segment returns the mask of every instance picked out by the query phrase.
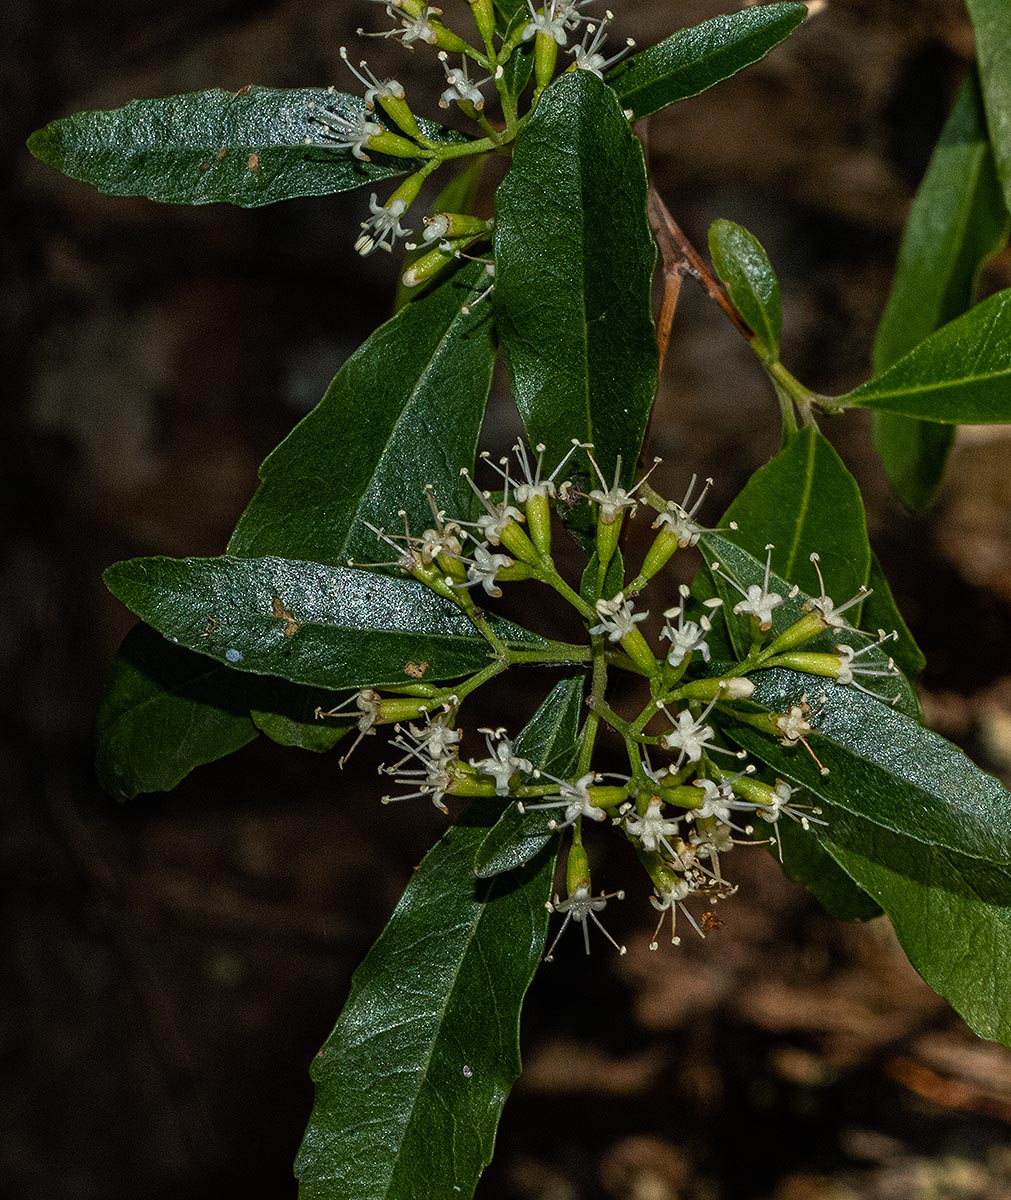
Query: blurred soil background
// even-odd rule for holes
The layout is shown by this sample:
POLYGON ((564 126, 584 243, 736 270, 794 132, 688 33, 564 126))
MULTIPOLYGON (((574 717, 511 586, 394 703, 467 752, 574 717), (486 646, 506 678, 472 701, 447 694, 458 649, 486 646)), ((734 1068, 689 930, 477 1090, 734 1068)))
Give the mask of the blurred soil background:
MULTIPOLYGON (((256 484, 256 465, 320 396, 340 362, 388 314, 396 264, 383 254, 361 262, 350 249, 368 197, 365 192, 256 210, 172 208, 102 196, 39 165, 21 149, 28 132, 60 114, 212 86, 352 84, 337 55, 356 27, 387 28, 380 5, 316 0, 176 0, 41 4, 7 0, 2 88, 4 238, 5 526, 2 555, 3 972, 0 1033, 0 1195, 11 1200, 140 1200, 295 1195, 290 1166, 312 1101, 307 1065, 331 1027, 358 963, 444 819, 428 805, 378 806, 375 738, 348 767, 261 741, 162 794, 119 805, 100 793, 92 775, 92 719, 115 651, 132 620, 101 588, 102 567, 127 555, 218 553, 256 484)), ((485 1200, 1004 1200, 1011 1195, 1011 1054, 976 1039, 910 969, 885 923, 836 925, 759 850, 734 854, 739 889, 708 939, 649 953, 653 914, 629 858, 602 860, 594 883, 630 890, 613 923, 630 952, 621 960, 601 944, 588 961, 573 938, 535 981, 524 1018, 525 1075, 508 1103, 495 1158, 478 1191, 485 1200)), ((968 20, 954 0, 836 0, 756 68, 651 120, 650 163, 667 204, 698 245, 716 215, 747 224, 765 243, 784 283, 785 362, 814 389, 840 393, 864 376, 908 204, 972 51, 968 20)), ((1011 771, 1011 443, 1001 431, 977 430, 960 441, 940 503, 926 519, 906 516, 890 497, 859 416, 827 429, 865 489, 874 543, 929 663, 922 698, 931 721, 1007 780, 1011 771)), ((665 458, 658 486, 679 498, 692 471, 717 478, 710 519, 777 446, 776 402, 746 347, 706 299, 685 286, 649 449, 665 458)), ((431 57, 379 39, 363 49, 379 72, 395 72, 424 112, 434 113, 441 75, 431 57)), ((622 5, 612 42, 629 33, 643 45, 721 10, 716 0, 654 6, 622 5)), ((535 674, 512 706, 529 709, 549 680, 535 674)), ((987 289, 1011 285, 1007 257, 987 269, 987 289)), ((507 444, 510 419, 490 421, 489 445, 507 444)))

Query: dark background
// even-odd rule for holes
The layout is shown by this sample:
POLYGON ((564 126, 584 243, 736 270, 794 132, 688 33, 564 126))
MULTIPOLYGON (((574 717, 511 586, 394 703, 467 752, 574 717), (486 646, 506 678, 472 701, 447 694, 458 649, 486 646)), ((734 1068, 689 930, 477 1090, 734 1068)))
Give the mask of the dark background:
MULTIPOLYGON (((294 202, 251 213, 217 206, 191 210, 103 197, 40 166, 21 149, 27 133, 56 115, 211 86, 334 84, 354 91, 336 52, 357 26, 387 27, 381 6, 304 1, 33 4, 8 0, 2 67, 4 251, 5 536, 2 552, 3 973, 0 1036, 0 1195, 14 1199, 127 1200, 143 1197, 294 1196, 290 1167, 312 1099, 306 1066, 331 1027, 358 962, 444 821, 429 805, 379 808, 373 743, 362 748, 354 770, 261 741, 162 794, 119 806, 99 792, 91 771, 93 715, 117 645, 132 620, 101 588, 101 568, 132 554, 217 554, 256 483, 256 464, 319 397, 342 360, 388 312, 396 264, 381 254, 361 262, 350 251, 366 194, 294 202)), ((486 1200, 694 1200, 931 1197, 1002 1198, 1011 1195, 1011 1054, 978 1041, 911 972, 885 923, 835 925, 759 851, 736 853, 739 895, 720 909, 725 928, 674 951, 648 952, 651 915, 623 857, 598 860, 597 886, 633 885, 613 927, 630 946, 626 958, 568 943, 534 983, 524 1020, 526 1074, 507 1106, 496 1159, 480 1186, 486 1200)), ((784 284, 786 363, 814 389, 840 393, 864 376, 908 202, 972 51, 963 9, 951 0, 835 0, 756 69, 651 121, 650 162, 667 204, 698 244, 716 215, 744 222, 765 242, 784 284)), ((828 428, 865 490, 874 542, 930 663, 923 696, 930 720, 1007 778, 1011 768, 1009 444, 1000 431, 975 431, 959 445, 940 505, 928 519, 911 519, 889 497, 859 415, 828 428)), ((691 471, 717 476, 711 517, 777 445, 776 404, 746 346, 703 297, 686 289, 665 372, 650 451, 665 456, 659 486, 678 497, 691 471)), ((660 12, 640 3, 623 5, 616 26, 645 44, 721 10, 715 0, 691 0, 660 12)), ((434 61, 378 39, 365 49, 379 71, 387 60, 414 97, 438 94, 434 61)), ((1007 257, 987 270, 988 289, 1011 285, 1007 257)))

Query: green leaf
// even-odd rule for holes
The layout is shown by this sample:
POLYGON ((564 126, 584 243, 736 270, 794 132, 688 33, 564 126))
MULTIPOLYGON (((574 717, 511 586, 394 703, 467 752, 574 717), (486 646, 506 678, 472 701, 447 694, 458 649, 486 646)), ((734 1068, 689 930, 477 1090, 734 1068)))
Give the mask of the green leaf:
MULTIPOLYGON (((1007 240, 1008 218, 987 133, 978 80, 975 71, 963 86, 915 197, 902 241, 894 284, 876 336, 873 359, 874 372, 880 374, 938 328, 972 307, 979 264, 1007 240)), ((888 413, 873 414, 874 442, 889 478, 901 501, 916 512, 928 506, 940 481, 954 436, 953 429, 888 413)))
MULTIPOLYGON (((335 690, 409 684, 411 663, 427 662, 426 682, 466 676, 490 664, 489 646, 459 609, 417 582, 364 571, 272 557, 255 559, 229 557, 175 559, 159 557, 124 561, 109 568, 104 576, 108 588, 135 613, 167 637, 240 671, 272 675, 298 683, 335 690), (273 615, 277 599, 291 619, 273 615)), ((528 648, 546 645, 543 640, 510 623, 490 617, 490 624, 504 640, 528 648)))
POLYGON ((899 638, 889 644, 889 651, 899 667, 910 681, 915 682, 919 677, 926 663, 924 656, 896 605, 891 589, 876 556, 872 554, 870 571, 867 582, 872 591, 862 606, 860 622, 862 627, 872 631, 880 629, 887 631, 896 630, 899 638))
MULTIPOLYGON (((575 767, 578 754, 578 733, 585 682, 584 675, 558 682, 514 742, 515 753, 531 762, 533 766, 561 778, 567 778, 575 767)), ((481 843, 475 858, 475 872, 482 878, 513 870, 529 862, 557 832, 548 826, 552 819, 551 811, 521 813, 515 804, 510 804, 481 843)))
POLYGON ((998 176, 1003 186, 1007 207, 1011 210, 1011 43, 1007 34, 1011 25, 1011 0, 967 0, 967 5, 974 29, 979 68, 990 136, 997 165, 998 176))
POLYGON ((417 534, 433 523, 424 486, 432 483, 439 505, 452 513, 469 512, 472 497, 459 469, 473 466, 495 355, 488 307, 482 304, 469 313, 462 312, 484 270, 482 264, 470 264, 427 296, 407 306, 372 334, 338 372, 322 401, 267 458, 260 469, 261 486, 239 521, 228 547, 229 553, 251 558, 272 554, 326 562, 394 557, 364 522, 402 533, 401 508, 417 534))
MULTIPOLYGON (((707 534, 699 544, 710 571, 716 594, 721 597, 735 653, 740 660, 745 657, 751 645, 749 618, 733 615, 732 610, 749 586, 762 586, 765 575, 765 563, 719 535, 707 534), (721 567, 721 575, 713 569, 716 563, 721 567), (736 582, 736 588, 727 578, 736 582)), ((877 646, 859 633, 832 629, 804 644, 803 649, 831 653, 836 644, 847 644, 862 650, 861 663, 878 668, 885 668, 891 659, 892 642, 877 646)), ((804 615, 804 605, 811 596, 774 571, 769 575, 769 590, 783 596, 783 603, 772 611, 772 637, 785 631, 804 615)), ((874 690, 887 698, 901 712, 915 718, 919 715, 919 706, 910 684, 901 674, 873 679, 874 690)), ((767 673, 763 668, 748 674, 756 681, 767 673)), ((817 681, 811 688, 820 688, 822 680, 819 676, 817 681)))
MULTIPOLYGON (((345 697, 276 680, 264 680, 270 690, 260 687, 263 697, 256 696, 256 706, 251 709, 250 716, 257 728, 273 741, 281 745, 321 753, 329 751, 356 726, 353 722, 337 722, 333 719, 325 720, 315 717, 317 709, 328 710, 341 702, 345 697), (270 708, 258 707, 268 699, 272 702, 270 708)), ((254 686, 261 681, 253 679, 254 686)))
POLYGON ((646 177, 642 152, 611 90, 586 71, 558 77, 546 91, 516 144, 514 163, 497 195, 495 312, 499 335, 513 381, 516 401, 531 443, 545 443, 549 468, 561 459, 574 438, 595 443, 597 458, 609 481, 621 454, 625 483, 632 477, 655 392, 658 360, 651 310, 651 284, 655 252, 646 216, 646 177))
POLYGON ((764 563, 768 543, 774 545, 773 564, 781 578, 797 584, 809 595, 820 595, 822 590, 810 554, 817 553, 828 593, 840 604, 866 586, 871 562, 864 507, 859 487, 830 443, 814 426, 807 426, 790 439, 785 448, 754 473, 718 523, 722 529, 736 522, 738 528, 725 536, 764 563))
MULTIPOLYGON (((366 111, 362 99, 325 88, 280 89, 252 86, 235 93, 216 89, 159 99, 135 100, 116 110, 84 112, 56 120, 31 135, 27 145, 33 156, 109 195, 140 196, 167 203, 196 204, 223 202, 253 208, 294 197, 324 195, 348 190, 418 169, 422 158, 402 159, 373 153, 367 162, 325 141, 324 121, 333 115, 356 122, 366 111)), ((420 121, 421 127, 434 140, 458 142, 467 139, 430 122, 420 121)), ((370 112, 368 119, 388 125, 384 115, 370 112)))
MULTIPOLYGON (((530 41, 521 43, 512 53, 504 66, 504 77, 507 89, 513 97, 518 99, 527 85, 532 75, 534 66, 534 42, 532 38, 530 41)), ((524 5, 524 13, 529 16, 529 11, 524 5)))
POLYGON ((622 587, 625 581, 625 573, 623 557, 620 550, 616 551, 610 559, 603 580, 600 579, 600 563, 598 551, 594 548, 581 578, 579 593, 582 598, 592 605, 602 597, 606 599, 612 599, 622 587))
POLYGON ((492 805, 449 828, 415 872, 388 925, 353 977, 351 992, 335 1028, 311 1066, 317 1096, 295 1167, 301 1200, 470 1200, 482 1170, 492 1158, 497 1123, 506 1097, 520 1069, 518 1030, 521 1003, 545 947, 554 856, 546 853, 520 871, 486 881, 473 878, 473 861, 497 806, 492 805))
POLYGON ((172 790, 192 769, 235 752, 258 735, 249 715, 248 693, 240 675, 178 645, 173 645, 147 626, 137 625, 127 636, 117 657, 114 674, 99 711, 97 727, 98 745, 96 767, 100 783, 111 796, 128 800, 141 793, 172 790))
POLYGON ((839 399, 839 407, 861 407, 876 411, 892 412, 942 423, 998 423, 1011 421, 1011 288, 995 294, 921 342, 894 365, 839 399))
POLYGON ((838 863, 815 836, 788 819, 782 818, 776 825, 777 849, 782 851, 782 865, 787 876, 806 887, 818 900, 829 914, 839 920, 868 920, 882 914, 882 908, 838 863))
POLYGON ((986 869, 940 848, 916 846, 910 849, 900 839, 879 832, 873 841, 873 855, 825 839, 825 847, 838 863, 869 892, 886 912, 913 966, 933 989, 946 998, 978 1035, 1011 1046, 1011 1011, 1006 1000, 1011 991, 1011 873, 1005 868, 986 869))
POLYGON ((716 272, 726 286, 732 301, 761 344, 770 360, 779 360, 782 313, 779 281, 763 246, 747 229, 728 220, 720 219, 711 224, 708 237, 710 250, 716 272))
MULTIPOLYGON (((1011 992, 1011 869, 1011 794, 995 779, 979 770, 961 751, 915 721, 862 694, 830 684, 825 690, 811 746, 830 772, 823 775, 803 747, 787 748, 742 723, 727 729, 733 739, 783 777, 802 785, 821 802, 828 825, 814 830, 826 850, 886 911, 917 969, 982 1035, 1008 1041, 1011 1024, 1006 998, 1011 992)), ((772 670, 757 677, 754 701, 775 712, 798 700, 811 689, 811 676, 772 670)))
POLYGON ((806 5, 799 3, 772 3, 713 18, 698 25, 680 30, 662 42, 626 59, 607 76, 607 83, 615 90, 623 107, 632 111, 633 119, 645 117, 674 102, 699 94, 759 60, 801 24, 807 14, 806 5))

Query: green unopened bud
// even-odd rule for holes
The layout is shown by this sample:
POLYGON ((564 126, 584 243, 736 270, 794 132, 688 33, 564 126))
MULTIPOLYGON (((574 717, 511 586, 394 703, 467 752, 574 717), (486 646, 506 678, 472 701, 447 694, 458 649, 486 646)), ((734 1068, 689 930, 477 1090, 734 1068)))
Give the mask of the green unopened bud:
POLYGON ((751 680, 744 677, 729 677, 725 678, 712 678, 693 681, 680 688, 679 698, 710 701, 715 699, 724 700, 738 700, 750 698, 754 691, 754 685, 751 680))
POLYGON ((606 512, 603 508, 598 516, 596 536, 597 553, 602 571, 606 570, 618 547, 624 514, 621 510, 614 512, 606 512))
POLYGON ((663 802, 684 809, 693 810, 702 806, 705 799, 704 793, 698 788, 691 785, 680 785, 680 786, 660 788, 657 793, 663 802))
POLYGON ((543 494, 534 494, 526 501, 525 512, 530 540, 542 556, 549 556, 551 547, 551 513, 550 502, 547 496, 543 494))
POLYGON ((812 610, 774 639, 766 649, 766 653, 774 653, 778 654, 792 650, 822 633, 829 627, 823 615, 818 610, 812 610))
POLYGON ((574 841, 569 850, 566 869, 566 883, 567 891, 570 896, 580 887, 590 888, 591 884, 588 857, 582 844, 574 841))
POLYGON ((654 677, 658 672, 660 667, 647 642, 638 628, 633 627, 619 640, 622 648, 639 670, 648 677, 654 677))
POLYGON ((824 653, 799 651, 780 655, 764 664, 768 666, 780 666, 823 677, 838 679, 843 670, 843 660, 839 655, 824 653))
POLYGON ((422 156, 419 146, 408 139, 388 131, 372 135, 366 140, 366 144, 369 149, 389 156, 407 159, 417 159, 422 156))
POLYGON ((593 786, 586 788, 591 804, 596 808, 612 808, 625 802, 628 798, 628 787, 606 785, 604 786, 593 786))
POLYGON ((558 46, 553 37, 546 33, 537 32, 535 36, 534 71, 535 80, 538 91, 542 91, 550 83, 554 76, 557 60, 558 46))
POLYGON ((437 20, 429 19, 429 26, 436 36, 434 44, 444 51, 455 54, 465 54, 469 51, 474 51, 472 46, 437 20))
POLYGON ((426 284, 435 278, 448 266, 455 261, 455 254, 452 248, 444 250, 440 247, 436 247, 418 258, 402 275, 402 282, 405 288, 413 288, 426 284))
POLYGON ((422 236, 426 242, 438 242, 460 238, 474 239, 490 233, 493 228, 493 222, 470 215, 444 212, 425 217, 425 229, 422 236))
POLYGON ((516 521, 509 521, 502 528, 499 534, 499 540, 509 551, 512 556, 517 559, 536 567, 540 565, 541 557, 540 553, 526 533, 516 521))
POLYGON ((426 566, 419 561, 411 570, 410 574, 438 594, 459 603, 462 597, 446 581, 445 576, 436 564, 426 566))
MULTIPOLYGON (((432 146, 431 141, 422 131, 414 114, 405 98, 391 95, 380 95, 377 99, 378 104, 397 126, 411 137, 426 146, 432 146)), ((417 156, 417 148, 414 155, 417 156)))
POLYGON ((400 723, 417 719, 433 708, 430 699, 417 699, 406 697, 384 698, 379 701, 375 724, 400 723))
POLYGON ((486 46, 491 46, 496 30, 496 20, 493 0, 469 0, 477 28, 486 46))
POLYGON ((512 562, 510 565, 499 569, 496 574, 496 579, 506 582, 525 580, 531 578, 533 574, 531 567, 527 564, 523 562, 512 562))
POLYGON ((658 533, 643 562, 640 572, 640 577, 644 580, 649 580, 659 572, 669 561, 680 545, 678 532, 665 528, 658 533))

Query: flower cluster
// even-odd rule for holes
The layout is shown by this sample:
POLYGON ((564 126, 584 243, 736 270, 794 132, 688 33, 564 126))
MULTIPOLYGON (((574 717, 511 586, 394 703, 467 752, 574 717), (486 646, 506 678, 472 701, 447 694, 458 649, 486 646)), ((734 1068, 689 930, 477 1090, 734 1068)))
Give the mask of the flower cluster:
POLYGON ((543 839, 560 832, 570 837, 565 899, 556 896, 548 907, 582 928, 585 946, 607 903, 624 893, 593 894, 583 828, 615 828, 633 849, 649 880, 649 901, 661 915, 651 945, 669 916, 672 942, 678 943, 678 915, 703 937, 708 923, 692 913, 693 899, 708 908, 736 891, 724 874, 724 856, 741 844, 773 845, 782 856, 778 825, 786 818, 808 833, 825 822, 815 801, 806 803, 797 784, 770 772, 754 749, 755 730, 769 739, 771 761, 790 763, 790 751, 815 762, 820 711, 812 708, 806 691, 780 712, 762 703, 756 685, 769 668, 789 668, 892 704, 901 694, 901 677, 886 648, 897 634, 865 631, 850 622, 870 592, 865 588, 839 604, 828 593, 817 553, 810 556, 819 594, 807 595, 775 575, 773 545, 757 560, 733 543, 717 542, 697 518, 711 481, 693 501, 694 478, 681 504, 664 500, 647 483, 651 471, 630 486, 618 458, 610 482, 592 447, 575 439, 562 454, 518 443, 510 456, 480 461, 497 476, 497 490, 480 488, 467 469, 461 472, 472 503, 451 517, 428 488, 430 526, 413 535, 402 511, 403 534, 368 526, 396 555, 389 563, 353 565, 396 569, 417 579, 464 612, 489 644, 489 666, 450 688, 419 682, 381 692, 366 687, 323 716, 357 723, 357 743, 383 723, 395 724, 390 744, 401 757, 380 769, 398 788, 382 801, 425 798, 445 812, 449 797, 483 797, 514 806, 526 834, 543 839), (514 743, 503 728, 483 728, 484 753, 464 759, 458 713, 468 694, 516 662, 569 662, 592 667, 587 718, 573 752, 574 770, 558 775, 526 745, 527 733, 514 743), (503 585, 520 579, 550 587, 575 609, 582 629, 582 643, 546 643, 544 651, 511 649, 498 635, 471 593, 500 597, 503 585), (595 570, 586 572, 578 591, 559 575, 552 556, 553 509, 583 504, 596 519, 595 570), (695 589, 680 585, 654 645, 644 632, 649 612, 635 600, 676 552, 700 546, 708 561, 695 589), (646 504, 656 512, 655 537, 637 573, 616 581, 611 572, 623 523, 646 504), (649 696, 632 717, 618 715, 607 699, 607 677, 616 668, 645 679, 649 696), (593 765, 597 736, 608 728, 621 737, 628 769, 604 774, 593 765), (585 456, 577 477, 598 484, 584 492, 562 474, 585 456))
MULTIPOLYGON (((592 0, 548 0, 540 6, 528 0, 529 20, 514 22, 505 34, 499 30, 493 0, 472 0, 470 7, 478 36, 475 44, 448 26, 442 9, 417 0, 377 0, 394 23, 393 28, 358 32, 363 36, 399 40, 406 48, 432 47, 444 74, 445 84, 438 102, 441 109, 454 109, 479 127, 479 136, 463 141, 417 118, 400 81, 378 77, 364 60, 353 63, 345 46, 340 48, 340 58, 363 91, 361 100, 332 89, 325 104, 310 106, 306 145, 347 155, 367 164, 376 155, 403 162, 411 174, 384 202, 372 193, 369 214, 354 247, 363 256, 377 250, 392 251, 398 240, 410 237, 414 231, 403 221, 429 176, 443 164, 468 156, 503 151, 515 140, 525 118, 519 111, 520 96, 512 92, 505 68, 514 54, 527 44, 534 43, 535 81, 531 111, 557 69, 559 48, 573 57, 566 69, 590 72, 600 78, 635 46, 629 38, 618 52, 608 56, 603 48, 615 14, 608 10, 600 20, 582 12, 592 0), (492 88, 501 104, 501 118, 493 122, 485 112, 492 88), (568 45, 581 29, 584 34, 581 43, 568 45)), ((490 233, 493 223, 466 213, 434 212, 427 214, 421 242, 405 242, 406 249, 420 252, 403 273, 404 286, 415 287, 427 282, 490 233)), ((492 290, 490 282, 471 307, 492 290)))

